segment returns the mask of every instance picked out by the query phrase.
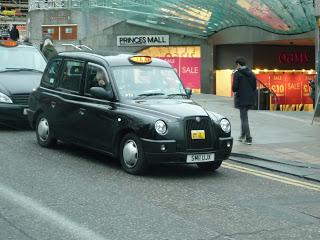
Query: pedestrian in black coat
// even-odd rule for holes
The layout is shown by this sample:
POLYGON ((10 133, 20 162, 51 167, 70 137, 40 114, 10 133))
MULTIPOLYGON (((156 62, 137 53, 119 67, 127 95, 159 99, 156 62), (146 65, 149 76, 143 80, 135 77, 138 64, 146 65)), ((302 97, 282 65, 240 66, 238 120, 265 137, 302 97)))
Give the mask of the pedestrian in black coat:
POLYGON ((47 60, 48 61, 52 58, 56 56, 58 53, 53 45, 53 43, 51 39, 52 38, 46 38, 44 41, 44 43, 41 51, 42 51, 43 54, 47 60))
POLYGON ((313 80, 309 80, 309 85, 311 89, 310 90, 310 97, 312 98, 313 104, 313 108, 315 108, 315 81, 313 80))
POLYGON ((235 107, 240 110, 241 128, 241 134, 239 138, 239 142, 240 141, 247 144, 252 144, 252 137, 250 133, 249 123, 248 118, 248 110, 253 108, 255 103, 256 93, 256 87, 257 87, 255 74, 246 66, 246 60, 242 57, 238 57, 236 60, 236 69, 234 73, 233 79, 232 90, 234 93, 235 107))
POLYGON ((16 29, 16 25, 13 25, 13 26, 9 33, 10 34, 10 38, 15 41, 16 41, 18 40, 20 36, 19 37, 19 32, 17 28, 16 29))

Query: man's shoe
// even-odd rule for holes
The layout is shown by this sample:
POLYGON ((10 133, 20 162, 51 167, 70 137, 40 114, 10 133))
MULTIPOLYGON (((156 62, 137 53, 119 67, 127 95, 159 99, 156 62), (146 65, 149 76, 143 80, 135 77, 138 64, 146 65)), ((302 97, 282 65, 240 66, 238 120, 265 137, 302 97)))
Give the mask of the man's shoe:
POLYGON ((243 143, 248 145, 252 145, 252 139, 247 140, 249 139, 247 139, 243 141, 243 143))
POLYGON ((245 141, 245 137, 239 136, 238 139, 238 141, 243 142, 245 141))

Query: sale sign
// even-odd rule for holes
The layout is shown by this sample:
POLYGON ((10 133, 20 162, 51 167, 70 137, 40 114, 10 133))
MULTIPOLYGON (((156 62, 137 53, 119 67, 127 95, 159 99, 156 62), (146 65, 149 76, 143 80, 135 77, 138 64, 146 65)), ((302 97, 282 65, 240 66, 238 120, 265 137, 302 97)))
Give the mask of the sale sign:
POLYGON ((260 84, 265 86, 270 89, 270 74, 266 73, 260 73, 256 75, 256 77, 258 80, 257 84, 259 85, 260 84))
POLYGON ((309 81, 314 81, 316 79, 316 75, 312 74, 308 75, 305 75, 305 79, 303 79, 302 84, 302 102, 306 104, 313 104, 312 98, 310 96, 311 91, 311 87, 309 85, 309 81))
POLYGON ((200 58, 180 58, 180 76, 182 80, 184 85, 190 88, 195 89, 199 89, 201 88, 200 83, 200 58))
POLYGON ((302 99, 301 95, 302 85, 303 75, 297 74, 293 74, 287 73, 289 74, 284 74, 285 80, 285 104, 290 104, 288 105, 297 104, 302 104, 302 99))
POLYGON ((172 67, 174 68, 178 75, 180 75, 180 63, 179 63, 180 61, 178 57, 157 57, 159 58, 166 61, 171 64, 172 67))
POLYGON ((277 104, 285 104, 285 79, 283 75, 281 74, 273 74, 271 75, 270 76, 269 85, 270 87, 276 95, 277 97, 277 104))
POLYGON ((291 72, 286 72, 284 73, 262 73, 256 75, 258 80, 270 89, 276 94, 276 103, 282 105, 308 104, 312 104, 312 100, 310 96, 310 89, 308 81, 316 78, 314 74, 297 73, 291 72))

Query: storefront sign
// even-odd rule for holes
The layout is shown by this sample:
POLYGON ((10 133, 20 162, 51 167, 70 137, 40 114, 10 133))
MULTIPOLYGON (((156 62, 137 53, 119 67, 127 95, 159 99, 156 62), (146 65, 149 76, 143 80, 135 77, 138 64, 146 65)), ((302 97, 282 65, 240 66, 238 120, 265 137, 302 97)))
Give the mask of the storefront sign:
POLYGON ((169 35, 126 35, 122 36, 117 36, 117 46, 158 46, 169 45, 169 35))
POLYGON ((307 69, 315 69, 315 50, 314 46, 266 46, 254 45, 254 53, 253 59, 254 59, 252 68, 274 69, 280 69, 287 70, 294 69, 298 70, 307 69))
POLYGON ((16 11, 14 10, 2 10, 4 11, 0 11, 1 15, 8 16, 15 16, 16 15, 16 11))
POLYGON ((17 25, 16 28, 20 31, 26 31, 26 25, 17 25))
POLYGON ((51 23, 60 23, 65 24, 63 23, 68 23, 68 20, 70 20, 70 16, 68 15, 65 15, 61 16, 52 16, 50 17, 51 23))
POLYGON ((302 65, 307 64, 308 64, 311 58, 310 53, 306 52, 282 52, 278 54, 278 61, 280 65, 285 64, 289 65, 298 64, 302 65))

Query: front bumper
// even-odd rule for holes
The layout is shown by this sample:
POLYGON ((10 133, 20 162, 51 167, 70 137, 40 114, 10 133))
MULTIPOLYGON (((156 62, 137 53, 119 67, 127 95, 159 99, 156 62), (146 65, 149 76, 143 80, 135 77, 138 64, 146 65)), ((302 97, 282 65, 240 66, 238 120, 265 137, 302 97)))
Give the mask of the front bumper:
POLYGON ((179 151, 177 146, 177 142, 174 140, 161 140, 161 141, 146 139, 141 139, 145 155, 149 164, 168 163, 187 163, 187 155, 194 154, 214 153, 215 155, 214 161, 222 161, 228 159, 230 155, 232 149, 233 143, 233 137, 226 137, 224 138, 218 138, 218 148, 214 149, 198 149, 195 151, 179 151), (161 149, 165 145, 165 150, 161 149))
POLYGON ((26 124, 28 123, 27 114, 27 110, 28 106, 23 105, 9 104, 4 103, 0 103, 0 123, 6 125, 26 124))

